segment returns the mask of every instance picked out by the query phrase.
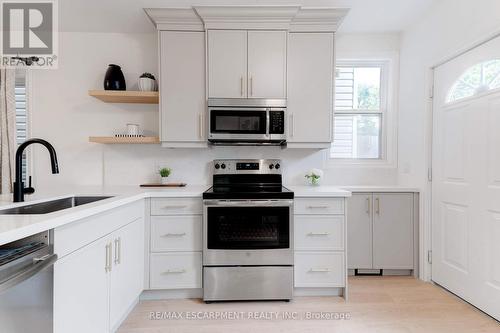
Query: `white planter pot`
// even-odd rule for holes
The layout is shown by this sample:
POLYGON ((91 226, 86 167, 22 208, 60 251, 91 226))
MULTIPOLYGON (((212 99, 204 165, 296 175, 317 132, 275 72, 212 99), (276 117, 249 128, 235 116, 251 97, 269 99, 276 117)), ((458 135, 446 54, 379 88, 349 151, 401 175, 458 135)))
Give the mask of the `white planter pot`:
POLYGON ((161 177, 161 184, 166 185, 164 184, 168 184, 169 180, 168 177, 161 177))
POLYGON ((140 91, 156 91, 156 81, 149 78, 139 78, 138 85, 140 91))

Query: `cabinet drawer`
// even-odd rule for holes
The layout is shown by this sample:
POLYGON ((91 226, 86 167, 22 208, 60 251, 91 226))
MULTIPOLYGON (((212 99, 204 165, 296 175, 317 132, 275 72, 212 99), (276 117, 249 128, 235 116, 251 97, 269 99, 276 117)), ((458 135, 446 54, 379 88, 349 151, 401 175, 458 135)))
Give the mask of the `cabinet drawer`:
POLYGON ((345 275, 344 252, 305 252, 297 251, 295 254, 295 287, 345 287, 345 275))
POLYGON ((294 242, 296 250, 344 250, 344 216, 335 215, 313 216, 300 215, 295 217, 294 226, 294 242))
POLYGON ((187 215, 202 214, 202 200, 199 198, 152 198, 151 201, 151 215, 187 215))
POLYGON ((151 254, 150 271, 150 275, 151 289, 173 289, 196 288, 202 288, 202 256, 201 252, 185 252, 183 253, 159 253, 151 254))
POLYGON ((194 215, 192 216, 174 216, 152 217, 151 220, 151 252, 177 251, 202 251, 202 215, 194 215))
POLYGON ((340 215, 344 214, 344 198, 297 198, 294 203, 294 210, 295 214, 334 214, 340 215))

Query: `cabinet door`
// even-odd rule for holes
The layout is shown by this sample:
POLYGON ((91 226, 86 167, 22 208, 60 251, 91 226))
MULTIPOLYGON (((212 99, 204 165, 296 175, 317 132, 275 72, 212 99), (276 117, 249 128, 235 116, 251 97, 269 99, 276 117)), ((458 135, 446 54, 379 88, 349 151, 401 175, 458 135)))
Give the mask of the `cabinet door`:
POLYGON ((110 326, 113 332, 121 322, 127 314, 137 298, 142 291, 144 283, 144 219, 142 218, 125 226, 112 234, 113 246, 113 264, 111 273, 110 294, 110 326))
POLYGON ((373 268, 378 269, 413 269, 413 194, 409 193, 374 193, 373 242, 373 268))
POLYGON ((92 243, 58 260, 54 267, 54 333, 87 333, 91 332, 102 333, 109 331, 109 274, 105 266, 110 262, 107 254, 111 249, 111 239, 103 238, 92 243))
POLYGON ((373 209, 371 193, 360 193, 358 194, 353 194, 352 197, 347 199, 348 211, 347 233, 348 241, 347 240, 348 248, 347 257, 349 269, 371 269, 373 265, 372 258, 372 213, 373 209))
POLYGON ((171 142, 174 147, 176 142, 184 143, 191 142, 206 142, 206 129, 204 116, 206 112, 205 83, 205 36, 203 32, 185 32, 163 31, 160 34, 160 76, 161 142, 171 142))
POLYGON ((286 67, 287 45, 287 32, 283 31, 248 31, 248 98, 286 98, 286 67))
POLYGON ((289 121, 287 141, 293 143, 330 143, 332 139, 333 113, 334 47, 333 33, 289 33, 288 63, 288 103, 289 121))
POLYGON ((208 85, 209 97, 214 98, 243 98, 247 97, 246 93, 247 71, 247 31, 241 30, 208 30, 208 85))

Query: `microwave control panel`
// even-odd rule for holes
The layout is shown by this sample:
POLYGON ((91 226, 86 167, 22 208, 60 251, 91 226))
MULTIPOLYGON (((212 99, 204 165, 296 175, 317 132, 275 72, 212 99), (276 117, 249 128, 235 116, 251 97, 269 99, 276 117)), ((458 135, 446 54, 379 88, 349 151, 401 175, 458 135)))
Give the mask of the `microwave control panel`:
POLYGON ((284 122, 285 112, 283 111, 270 111, 269 114, 270 123, 269 126, 269 134, 284 134, 285 129, 284 126, 284 122))

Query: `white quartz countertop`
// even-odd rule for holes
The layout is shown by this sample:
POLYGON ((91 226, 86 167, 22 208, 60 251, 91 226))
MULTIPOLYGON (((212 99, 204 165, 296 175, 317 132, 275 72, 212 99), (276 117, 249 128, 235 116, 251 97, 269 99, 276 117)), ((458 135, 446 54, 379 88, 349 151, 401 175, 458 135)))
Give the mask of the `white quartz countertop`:
POLYGON ((30 196, 26 195, 24 203, 12 203, 12 196, 0 195, 0 209, 6 209, 25 205, 31 203, 36 203, 75 196, 114 196, 111 198, 102 200, 76 207, 58 211, 49 214, 31 215, 0 215, 0 245, 4 244, 41 232, 62 226, 117 207, 139 200, 146 198, 157 198, 201 197, 202 193, 210 187, 207 185, 189 185, 182 188, 141 188, 137 186, 102 187, 72 187, 71 190, 65 189, 54 189, 43 193, 30 196))
POLYGON ((339 188, 347 190, 351 192, 398 192, 403 193, 416 192, 420 192, 419 188, 412 187, 408 187, 396 185, 385 186, 372 185, 368 185, 370 186, 339 186, 339 188))
POLYGON ((331 186, 287 186, 290 190, 294 192, 294 197, 351 197, 351 191, 343 189, 339 187, 331 186))

